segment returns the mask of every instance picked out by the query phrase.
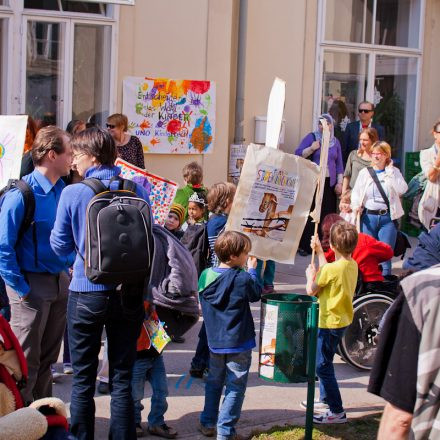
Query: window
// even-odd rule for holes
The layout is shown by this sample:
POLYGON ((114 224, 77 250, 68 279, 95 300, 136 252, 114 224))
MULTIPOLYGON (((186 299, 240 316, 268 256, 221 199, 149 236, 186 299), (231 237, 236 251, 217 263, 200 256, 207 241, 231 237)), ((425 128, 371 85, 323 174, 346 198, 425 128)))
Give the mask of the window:
POLYGON ((72 12, 94 14, 99 14, 106 15, 106 4, 91 3, 82 1, 58 0, 24 0, 24 7, 30 9, 52 10, 55 11, 72 12))
POLYGON ((324 111, 331 113, 336 121, 335 133, 341 141, 347 123, 357 119, 357 105, 365 99, 376 105, 374 120, 385 128, 385 140, 389 142, 393 150, 393 159, 397 165, 402 166, 404 152, 413 150, 417 132, 416 124, 418 109, 417 93, 419 78, 417 73, 422 54, 420 43, 421 16, 424 4, 423 0, 320 0, 319 19, 323 26, 318 25, 318 37, 317 58, 319 65, 319 78, 315 102, 315 116, 324 111))

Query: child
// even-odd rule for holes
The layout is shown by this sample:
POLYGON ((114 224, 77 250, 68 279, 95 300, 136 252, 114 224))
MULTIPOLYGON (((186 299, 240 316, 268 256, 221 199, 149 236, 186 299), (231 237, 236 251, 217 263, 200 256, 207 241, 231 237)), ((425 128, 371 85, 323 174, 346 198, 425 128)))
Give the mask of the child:
MULTIPOLYGON (((315 412, 323 412, 314 416, 314 422, 323 424, 338 423, 346 423, 347 417, 342 405, 342 401, 333 366, 333 358, 345 330, 351 323, 353 319, 353 310, 352 301, 355 291, 358 273, 358 267, 351 255, 357 244, 358 236, 355 226, 343 221, 339 221, 332 225, 330 232, 330 248, 335 252, 335 262, 327 263, 320 243, 317 237, 312 237, 311 246, 318 256, 320 268, 317 274, 314 264, 310 264, 306 270, 307 286, 306 284, 307 295, 319 296, 319 313, 316 373, 320 381, 320 401, 316 401, 314 407, 315 412)), ((307 402, 301 402, 301 406, 306 407, 307 402)))
POLYGON ((165 228, 178 238, 180 240, 182 237, 184 232, 181 227, 184 221, 185 215, 185 208, 181 205, 174 202, 171 206, 165 225, 164 224, 165 228))
MULTIPOLYGON (((218 266, 218 260, 214 248, 215 243, 219 235, 224 229, 234 199, 236 188, 234 184, 227 182, 221 182, 213 185, 208 192, 208 209, 212 214, 209 218, 206 227, 208 240, 209 250, 208 267, 214 267, 218 266)), ((195 355, 191 361, 190 374, 192 377, 201 378, 208 367, 209 359, 209 349, 207 344, 205 326, 203 323, 199 333, 199 341, 197 346, 195 355)))
POLYGON ((352 224, 356 225, 356 215, 351 208, 350 204, 351 200, 351 191, 346 191, 341 197, 340 206, 339 204, 340 210, 340 216, 346 221, 352 224))
POLYGON ((244 234, 234 231, 227 231, 220 235, 215 244, 215 250, 220 262, 219 267, 206 269, 199 278, 199 287, 201 303, 210 353, 210 367, 205 389, 205 405, 200 417, 199 431, 206 436, 213 436, 217 424, 217 439, 225 439, 236 438, 235 425, 239 419, 244 398, 253 349, 256 345, 254 323, 249 303, 259 301, 261 296, 261 291, 256 274, 256 258, 248 256, 251 246, 250 239, 244 234), (225 396, 219 412, 219 405, 223 387, 225 385, 225 396), (247 261, 248 267, 247 273, 242 270, 247 261))
POLYGON ((188 201, 191 195, 195 192, 206 196, 207 190, 203 185, 203 170, 200 164, 194 161, 184 166, 182 172, 184 181, 186 185, 182 188, 178 189, 173 203, 177 203, 181 205, 185 208, 185 220, 188 214, 187 210, 188 206, 188 201))
POLYGON ((189 198, 188 201, 187 216, 187 220, 182 229, 185 231, 187 229, 188 225, 192 225, 201 223, 205 223, 207 202, 206 197, 203 193, 194 192, 189 198))
MULTIPOLYGON (((136 429, 136 436, 141 437, 145 434, 141 425, 141 412, 144 408, 141 402, 144 397, 145 380, 149 380, 152 388, 151 407, 148 417, 148 432, 153 435, 165 438, 174 438, 178 435, 175 430, 164 423, 164 415, 168 407, 166 398, 168 394, 167 380, 165 368, 162 355, 152 346, 151 341, 144 322, 137 343, 137 354, 133 369, 131 383, 134 405, 136 429)), ((149 301, 144 301, 146 317, 157 315, 152 309, 149 301)))

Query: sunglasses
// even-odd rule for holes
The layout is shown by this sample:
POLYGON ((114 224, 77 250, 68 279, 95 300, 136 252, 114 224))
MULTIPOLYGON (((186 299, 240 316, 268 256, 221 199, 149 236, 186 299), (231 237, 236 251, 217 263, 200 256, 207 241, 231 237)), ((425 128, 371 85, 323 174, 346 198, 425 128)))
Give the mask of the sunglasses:
POLYGON ((359 109, 358 112, 361 113, 369 113, 373 111, 374 110, 366 109, 359 109))
POLYGON ((116 126, 115 125, 106 123, 106 128, 110 129, 114 129, 116 126))

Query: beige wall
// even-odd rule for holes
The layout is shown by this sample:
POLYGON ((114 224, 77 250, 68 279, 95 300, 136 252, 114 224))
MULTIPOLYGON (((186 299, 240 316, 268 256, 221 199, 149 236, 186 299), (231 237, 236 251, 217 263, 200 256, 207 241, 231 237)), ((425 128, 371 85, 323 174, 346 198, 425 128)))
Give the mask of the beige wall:
POLYGON ((148 170, 177 181, 182 184, 181 169, 188 162, 194 160, 201 162, 205 170, 205 183, 209 185, 217 181, 226 179, 227 173, 227 158, 231 127, 231 117, 235 104, 235 95, 230 92, 235 90, 235 58, 237 14, 238 3, 233 0, 191 0, 177 1, 173 0, 147 1, 137 1, 135 7, 122 6, 120 15, 118 59, 118 93, 117 108, 120 112, 122 105, 122 81, 125 76, 137 76, 164 77, 180 79, 207 79, 216 81, 217 91, 216 120, 216 131, 213 153, 205 155, 146 155, 146 165, 148 170))
POLYGON ((427 0, 426 5, 423 63, 421 83, 421 98, 418 143, 414 149, 422 149, 432 145, 433 139, 430 132, 432 128, 433 123, 440 118, 440 85, 439 81, 440 63, 439 51, 440 33, 440 2, 437 0, 427 0))

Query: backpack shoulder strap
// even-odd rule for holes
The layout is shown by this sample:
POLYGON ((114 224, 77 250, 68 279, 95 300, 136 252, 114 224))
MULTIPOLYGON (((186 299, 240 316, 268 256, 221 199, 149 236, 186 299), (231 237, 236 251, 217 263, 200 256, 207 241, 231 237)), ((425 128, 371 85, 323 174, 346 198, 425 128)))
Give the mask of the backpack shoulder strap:
POLYGON ((87 178, 80 182, 81 183, 87 186, 93 190, 95 194, 96 195, 103 192, 107 191, 108 189, 99 179, 93 178, 87 178))
POLYGON ((136 183, 130 180, 126 179, 121 179, 122 181, 122 189, 128 191, 135 193, 136 193, 136 183))
MULTIPOLYGON (((35 198, 34 193, 32 189, 28 183, 23 180, 16 180, 14 185, 21 193, 24 201, 25 209, 25 213, 23 221, 18 232, 17 241, 20 241, 25 232, 31 225, 34 221, 35 209, 35 198)), ((33 244, 36 245, 36 243, 33 244)))
POLYGON ((376 173, 372 167, 367 167, 369 173, 377 187, 384 201, 387 206, 389 213, 390 211, 390 203, 388 198, 378 178, 376 173))

